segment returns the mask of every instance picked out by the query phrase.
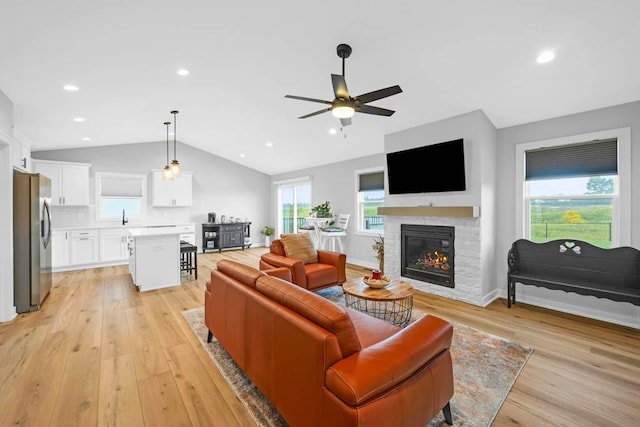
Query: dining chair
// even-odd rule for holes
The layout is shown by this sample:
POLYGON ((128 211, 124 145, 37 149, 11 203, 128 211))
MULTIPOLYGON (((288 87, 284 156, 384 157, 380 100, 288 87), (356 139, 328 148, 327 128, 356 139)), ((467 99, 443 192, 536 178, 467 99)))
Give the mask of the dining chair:
POLYGON ((346 232, 349 221, 350 214, 339 214, 335 224, 329 228, 321 229, 319 233, 321 242, 321 247, 324 249, 329 250, 328 242, 331 242, 331 250, 335 252, 336 250, 336 240, 338 243, 339 251, 344 253, 344 249, 342 239, 347 236, 346 232))

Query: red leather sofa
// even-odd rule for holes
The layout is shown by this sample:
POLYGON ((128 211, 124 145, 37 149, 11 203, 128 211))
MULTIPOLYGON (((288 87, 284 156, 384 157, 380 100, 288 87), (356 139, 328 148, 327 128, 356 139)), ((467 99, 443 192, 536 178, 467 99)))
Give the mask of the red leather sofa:
POLYGON ((453 378, 450 348, 453 330, 452 325, 438 317, 427 315, 402 329, 376 318, 338 305, 310 291, 251 267, 229 260, 220 260, 206 285, 205 298, 205 323, 209 330, 209 341, 214 336, 291 426, 372 426, 424 426, 442 410, 447 422, 451 424, 450 400, 453 395, 453 378))

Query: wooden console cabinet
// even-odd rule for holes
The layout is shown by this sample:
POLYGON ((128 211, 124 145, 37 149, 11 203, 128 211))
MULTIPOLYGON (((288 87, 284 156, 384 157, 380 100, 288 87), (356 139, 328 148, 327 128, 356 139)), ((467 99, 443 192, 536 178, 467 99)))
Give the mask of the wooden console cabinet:
POLYGON ((250 222, 243 223, 202 223, 202 252, 204 253, 208 250, 218 250, 220 253, 223 249, 240 247, 244 250, 252 245, 248 238, 250 237, 250 222))

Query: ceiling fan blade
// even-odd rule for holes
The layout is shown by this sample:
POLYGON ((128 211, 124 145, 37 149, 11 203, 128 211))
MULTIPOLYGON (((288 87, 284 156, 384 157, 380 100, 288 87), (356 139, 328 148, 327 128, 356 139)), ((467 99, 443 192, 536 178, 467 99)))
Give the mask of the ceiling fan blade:
POLYGON ((314 102, 326 104, 330 105, 333 103, 330 101, 322 100, 318 99, 305 97, 290 95, 285 95, 285 98, 289 98, 299 100, 314 102))
POLYGON ((394 86, 378 90, 357 96, 354 98, 362 104, 364 104, 384 98, 403 92, 399 85, 394 86))
POLYGON ((351 125, 351 118, 340 118, 341 125, 344 127, 347 126, 351 125))
POLYGON ((358 108, 356 108, 356 111, 360 113, 370 114, 377 115, 385 116, 389 116, 394 115, 395 111, 378 107, 371 106, 367 105, 363 105, 358 108))
POLYGON ((330 108, 324 109, 299 117, 299 119, 302 119, 310 117, 321 114, 332 110, 331 106, 330 108))
POLYGON ((345 79, 342 75, 331 74, 332 82, 334 93, 336 98, 341 98, 348 99, 349 95, 345 79))

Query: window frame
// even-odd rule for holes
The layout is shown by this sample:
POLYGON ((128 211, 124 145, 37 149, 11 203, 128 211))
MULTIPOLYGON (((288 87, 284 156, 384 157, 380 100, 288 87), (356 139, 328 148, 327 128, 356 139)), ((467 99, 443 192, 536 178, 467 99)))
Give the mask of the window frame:
POLYGON ((141 183, 142 196, 140 197, 141 201, 141 210, 139 216, 133 216, 127 215, 127 219, 142 219, 146 217, 147 201, 147 176, 142 174, 134 174, 110 172, 95 172, 95 191, 96 221, 101 222, 112 222, 116 220, 116 217, 106 218, 101 217, 102 207, 102 201, 103 197, 101 196, 102 178, 109 178, 140 179, 141 183))
MULTIPOLYGON (((526 193, 525 166, 526 158, 526 151, 547 147, 554 147, 587 142, 602 139, 617 138, 618 148, 618 193, 606 196, 614 199, 613 216, 612 247, 627 246, 631 245, 631 127, 626 127, 557 138, 516 144, 515 162, 516 170, 515 180, 516 212, 516 239, 526 239, 529 234, 529 199, 526 193)), ((569 199, 571 196, 565 196, 561 199, 569 199)))
MULTIPOLYGON (((360 175, 365 175, 367 174, 381 172, 386 175, 384 166, 377 166, 369 168, 361 169, 356 170, 354 176, 355 206, 357 228, 355 233, 360 235, 369 236, 384 236, 384 228, 381 230, 368 230, 364 228, 364 208, 365 202, 361 200, 361 193, 359 190, 359 179, 360 175)), ((383 187, 383 207, 386 199, 384 195, 385 190, 383 187)))

